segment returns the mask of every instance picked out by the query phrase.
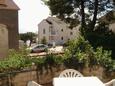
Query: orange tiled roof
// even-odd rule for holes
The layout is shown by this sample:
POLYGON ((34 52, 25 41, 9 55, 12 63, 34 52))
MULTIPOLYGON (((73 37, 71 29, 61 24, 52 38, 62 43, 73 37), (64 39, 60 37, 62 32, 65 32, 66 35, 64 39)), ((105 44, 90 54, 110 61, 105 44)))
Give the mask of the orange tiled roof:
POLYGON ((0 9, 4 9, 13 10, 19 10, 19 7, 15 4, 13 0, 0 0, 0 9))

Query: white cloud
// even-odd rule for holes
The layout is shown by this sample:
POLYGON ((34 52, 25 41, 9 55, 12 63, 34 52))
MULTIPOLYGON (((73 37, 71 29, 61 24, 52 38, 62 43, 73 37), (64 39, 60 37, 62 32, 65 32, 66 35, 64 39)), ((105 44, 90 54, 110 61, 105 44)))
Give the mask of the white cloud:
POLYGON ((38 31, 38 27, 37 26, 39 22, 48 17, 49 13, 49 11, 48 7, 42 4, 41 0, 14 0, 14 1, 19 7, 20 8, 19 13, 19 31, 20 33, 27 32, 34 32, 38 31))

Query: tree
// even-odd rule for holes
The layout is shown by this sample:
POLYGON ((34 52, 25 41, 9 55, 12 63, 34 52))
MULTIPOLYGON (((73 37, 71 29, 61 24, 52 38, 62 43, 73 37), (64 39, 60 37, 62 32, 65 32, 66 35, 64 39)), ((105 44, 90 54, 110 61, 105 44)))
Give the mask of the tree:
MULTIPOLYGON (((115 0, 48 0, 44 0, 45 4, 48 5, 51 11, 52 15, 54 15, 60 18, 66 22, 67 23, 69 23, 71 28, 77 25, 76 23, 78 22, 76 22, 78 19, 81 25, 81 26, 80 30, 82 36, 83 35, 85 39, 89 41, 93 46, 95 48, 99 46, 101 46, 106 47, 103 49, 105 49, 109 48, 107 49, 111 50, 111 47, 114 48, 114 52, 112 51, 114 54, 115 50, 115 48, 112 43, 114 43, 114 40, 113 40, 115 36, 115 34, 109 34, 113 32, 109 31, 109 28, 105 27, 107 26, 106 23, 101 22, 99 21, 100 17, 108 13, 112 10, 114 9, 115 5, 115 0), (97 27, 96 24, 101 25, 97 27), (98 30, 95 29, 100 29, 100 31, 98 30), (72 25, 73 23, 75 25, 72 25), (72 24, 71 23, 72 21, 72 24), (111 45, 113 46, 110 46, 111 45)), ((110 20, 115 18, 110 16, 112 15, 110 15, 109 19, 109 23, 110 25, 110 20)))
POLYGON ((25 43, 28 39, 29 40, 32 42, 33 41, 35 36, 36 36, 36 34, 31 32, 26 32, 28 33, 21 33, 20 35, 20 39, 24 41, 25 43))
POLYGON ((74 22, 76 22, 75 20, 80 20, 81 24, 81 32, 84 37, 87 30, 88 31, 92 31, 94 30, 97 19, 97 15, 108 12, 108 11, 114 7, 110 0, 47 0, 47 1, 45 0, 44 1, 49 7, 52 13, 52 15, 55 15, 63 20, 68 23, 70 23, 70 27, 71 25, 71 23, 74 19, 74 22), (89 12, 84 12, 87 10, 89 12), (66 20, 70 19, 69 20, 69 21, 66 20))
POLYGON ((113 0, 113 4, 115 5, 115 0, 113 0))
POLYGON ((46 38, 44 36, 43 39, 41 41, 42 44, 46 44, 47 42, 46 38))

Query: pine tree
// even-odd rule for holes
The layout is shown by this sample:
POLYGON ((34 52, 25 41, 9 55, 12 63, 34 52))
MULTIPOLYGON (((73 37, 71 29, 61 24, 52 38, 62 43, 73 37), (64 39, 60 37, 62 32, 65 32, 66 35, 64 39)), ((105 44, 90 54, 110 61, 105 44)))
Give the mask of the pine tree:
POLYGON ((80 20, 82 28, 81 27, 81 32, 84 36, 87 30, 90 31, 88 30, 92 31, 94 30, 97 19, 97 15, 104 13, 106 13, 112 9, 114 8, 114 2, 113 4, 111 0, 46 0, 48 1, 44 0, 44 1, 49 7, 51 11, 52 15, 54 15, 60 18, 66 22, 66 23, 70 23, 71 28, 77 25, 76 23, 79 23, 76 21, 80 20), (87 10, 89 12, 84 12, 87 10))

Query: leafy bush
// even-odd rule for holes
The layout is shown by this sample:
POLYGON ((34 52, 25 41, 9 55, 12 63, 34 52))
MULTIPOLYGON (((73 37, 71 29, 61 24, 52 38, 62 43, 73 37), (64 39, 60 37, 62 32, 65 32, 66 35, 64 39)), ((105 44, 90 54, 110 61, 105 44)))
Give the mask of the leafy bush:
POLYGON ((41 41, 42 44, 47 44, 47 42, 46 37, 43 37, 43 39, 41 41))
POLYGON ((110 25, 109 24, 113 22, 111 20, 110 22, 107 18, 107 21, 99 21, 97 26, 96 27, 94 31, 91 31, 90 26, 89 28, 86 32, 86 39, 88 39, 90 43, 91 43, 93 47, 97 48, 97 47, 101 46, 105 49, 108 50, 112 50, 112 58, 115 59, 114 57, 115 55, 115 46, 114 48, 115 40, 115 34, 112 30, 112 29, 109 28, 110 25))
POLYGON ((68 68, 68 66, 74 67, 72 66, 81 67, 87 66, 92 67, 96 65, 98 65, 102 66, 108 70, 114 70, 115 64, 113 64, 113 61, 111 57, 111 51, 104 50, 102 47, 97 47, 99 48, 93 49, 93 48, 88 41, 87 41, 82 37, 78 38, 80 39, 73 40, 69 42, 69 45, 65 51, 64 57, 65 59, 65 64, 68 68))
POLYGON ((17 70, 23 70, 25 68, 31 67, 33 62, 37 67, 39 69, 42 71, 44 67, 46 69, 50 68, 51 69, 52 67, 56 67, 61 64, 64 64, 66 67, 71 68, 76 68, 74 69, 82 68, 86 66, 91 67, 91 68, 96 65, 103 66, 107 70, 111 71, 115 71, 115 60, 112 60, 111 57, 111 51, 104 50, 102 47, 97 47, 99 48, 93 49, 93 48, 88 41, 87 41, 82 37, 78 38, 80 39, 73 40, 68 42, 68 46, 65 50, 65 52, 63 56, 57 56, 52 54, 48 54, 44 57, 32 58, 28 57, 28 52, 24 50, 22 50, 19 52, 18 52, 14 50, 10 50, 9 53, 8 57, 3 60, 0 61, 0 72, 7 72, 17 70))
POLYGON ((64 62, 61 61, 63 61, 62 57, 53 55, 54 54, 48 54, 44 57, 41 58, 41 57, 30 58, 28 55, 28 52, 26 50, 22 49, 23 50, 16 52, 18 51, 13 50, 9 50, 9 55, 7 56, 8 57, 2 60, 0 60, 0 72, 8 72, 20 70, 24 70, 23 69, 31 67, 34 62, 35 66, 37 66, 38 69, 42 70, 44 66, 46 69, 47 69, 55 66, 64 62))
POLYGON ((37 57, 33 58, 32 57, 32 62, 35 63, 36 67, 37 65, 37 69, 39 69, 41 74, 43 73, 43 69, 44 67, 46 71, 47 69, 47 73, 50 68, 50 71, 52 71, 52 67, 56 67, 63 63, 63 58, 60 56, 56 56, 52 54, 47 54, 46 56, 42 57, 35 58, 37 57))
POLYGON ((44 57, 40 58, 41 57, 37 58, 32 58, 32 62, 36 64, 34 65, 41 66, 43 67, 44 66, 47 68, 49 66, 52 67, 50 66, 55 66, 63 63, 63 58, 60 56, 56 56, 52 54, 48 54, 44 57), (47 66, 47 67, 46 67, 46 66, 47 66))
POLYGON ((10 50, 9 53, 8 57, 3 60, 0 60, 0 72, 6 72, 15 70, 19 70, 29 66, 31 66, 31 62, 29 58, 22 53, 20 52, 18 52, 14 50, 10 50))

